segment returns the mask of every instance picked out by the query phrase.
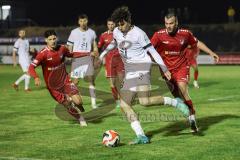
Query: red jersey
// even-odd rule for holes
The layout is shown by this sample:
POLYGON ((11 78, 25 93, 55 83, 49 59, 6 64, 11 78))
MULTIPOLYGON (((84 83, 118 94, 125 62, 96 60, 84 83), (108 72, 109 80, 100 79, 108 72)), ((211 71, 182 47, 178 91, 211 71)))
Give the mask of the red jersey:
POLYGON ((56 84, 57 83, 64 83, 64 81, 67 76, 66 68, 65 65, 64 61, 65 57, 73 57, 75 58, 89 55, 89 53, 85 53, 75 52, 70 53, 68 49, 63 45, 58 45, 55 50, 52 50, 47 47, 43 48, 37 55, 36 57, 30 65, 29 67, 29 71, 28 71, 31 76, 35 78, 39 76, 37 74, 34 68, 41 64, 45 82, 47 86, 49 86, 49 82, 48 84, 49 79, 49 75, 52 74, 51 79, 53 78, 56 84), (56 74, 57 71, 60 74, 56 74))
POLYGON ((185 50, 187 58, 188 56, 189 61, 193 60, 191 59, 196 59, 199 54, 200 50, 197 46, 195 46, 191 48, 186 48, 185 50))
POLYGON ((169 35, 166 29, 162 29, 157 32, 156 31, 151 39, 152 46, 153 45, 161 56, 164 61, 166 65, 170 71, 178 68, 182 66, 183 65, 187 65, 187 59, 186 54, 184 51, 189 45, 193 47, 197 44, 197 40, 192 34, 189 30, 183 29, 178 29, 177 33, 173 35, 169 35))
MULTIPOLYGON (((108 45, 112 42, 113 38, 113 32, 105 31, 107 32, 102 33, 100 36, 98 44, 98 48, 104 50, 106 49, 108 45)), ((110 54, 109 52, 106 56, 106 59, 111 59, 111 57, 116 56, 120 56, 119 52, 118 52, 117 48, 112 50, 111 49, 110 54)))

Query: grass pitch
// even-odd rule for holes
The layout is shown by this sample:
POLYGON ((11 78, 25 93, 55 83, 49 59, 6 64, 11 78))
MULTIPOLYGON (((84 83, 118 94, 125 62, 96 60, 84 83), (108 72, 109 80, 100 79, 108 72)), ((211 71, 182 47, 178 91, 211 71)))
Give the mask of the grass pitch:
MULTIPOLYGON (((119 109, 115 109, 108 113, 89 122, 88 127, 82 128, 73 121, 67 121, 55 114, 56 103, 45 88, 44 84, 38 88, 34 86, 33 79, 31 79, 31 87, 33 91, 30 93, 25 93, 23 83, 20 86, 20 91, 16 92, 10 85, 22 74, 21 69, 6 65, 0 66, 0 159, 58 159, 68 160, 87 159, 104 159, 102 160, 111 159, 153 159, 170 160, 179 159, 214 160, 219 159, 234 160, 239 159, 240 153, 240 109, 239 104, 240 96, 239 87, 240 70, 238 66, 200 66, 200 75, 199 79, 200 89, 194 89, 191 80, 190 85, 190 94, 196 107, 198 124, 200 129, 200 133, 196 135, 189 134, 189 128, 185 120, 178 111, 173 108, 164 106, 156 106, 145 108, 137 104, 134 107, 139 114, 142 125, 147 135, 151 137, 151 143, 144 145, 129 146, 128 142, 132 140, 135 136, 129 124, 123 117, 119 109), (114 148, 107 148, 102 146, 101 142, 104 131, 110 129, 114 129, 121 135, 121 146, 114 148)), ((104 75, 104 70, 101 71, 96 80, 97 95, 99 104, 104 104, 105 99, 111 99, 111 95, 108 83, 104 75)), ((157 87, 154 87, 162 94, 171 96, 164 85, 159 89, 157 84, 164 83, 158 80, 159 76, 156 69, 153 69, 153 82, 157 87)), ((86 87, 86 83, 81 82, 84 105, 87 109, 91 113, 90 100, 86 87)), ((115 104, 108 101, 103 107, 115 104)), ((41 76, 41 69, 38 70, 41 76)))

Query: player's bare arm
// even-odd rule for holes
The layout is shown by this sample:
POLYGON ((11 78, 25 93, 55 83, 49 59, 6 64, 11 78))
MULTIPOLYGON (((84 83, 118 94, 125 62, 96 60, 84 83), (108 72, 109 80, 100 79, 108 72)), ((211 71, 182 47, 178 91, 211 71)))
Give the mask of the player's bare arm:
POLYGON ((99 57, 98 46, 97 48, 97 43, 94 39, 93 46, 93 52, 92 50, 91 55, 95 57, 99 57))
POLYGON ((208 54, 212 57, 214 58, 215 62, 218 62, 219 60, 219 56, 209 48, 208 48, 206 44, 201 41, 198 40, 197 47, 201 50, 208 54))
POLYGON ((17 66, 16 55, 16 51, 13 51, 12 57, 13 59, 13 66, 16 67, 17 66))

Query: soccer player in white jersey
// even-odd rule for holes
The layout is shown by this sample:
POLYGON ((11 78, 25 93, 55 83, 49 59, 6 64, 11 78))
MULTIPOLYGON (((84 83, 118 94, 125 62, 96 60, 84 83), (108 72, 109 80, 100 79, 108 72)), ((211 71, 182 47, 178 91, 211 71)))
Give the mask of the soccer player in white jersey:
POLYGON ((113 37, 114 39, 102 53, 99 58, 101 59, 113 48, 117 45, 119 51, 124 63, 125 69, 125 75, 123 87, 121 89, 120 93, 121 97, 120 104, 122 110, 131 124, 131 126, 135 133, 137 137, 134 141, 130 142, 130 144, 142 144, 149 143, 149 138, 145 135, 143 130, 138 119, 137 115, 133 109, 131 103, 133 99, 136 94, 138 95, 140 104, 146 106, 157 104, 171 105, 177 108, 185 114, 185 116, 189 116, 189 111, 187 106, 179 99, 173 99, 169 97, 156 96, 152 97, 149 96, 150 78, 150 69, 152 62, 150 56, 146 53, 149 52, 156 63, 160 66, 164 73, 167 79, 171 79, 171 75, 159 54, 156 51, 151 44, 149 39, 144 31, 137 27, 131 24, 131 14, 126 6, 124 6, 116 9, 112 14, 112 18, 117 25, 113 32, 113 37))
POLYGON ((84 14, 82 14, 78 17, 78 21, 79 27, 72 30, 67 42, 68 47, 71 53, 72 52, 94 52, 90 54, 89 55, 89 56, 78 58, 73 59, 72 64, 72 69, 71 76, 73 79, 74 84, 78 85, 78 78, 83 78, 89 82, 89 89, 91 98, 91 102, 92 108, 97 108, 96 101, 95 87, 94 78, 94 67, 93 65, 94 57, 90 55, 93 55, 98 56, 98 49, 96 41, 96 35, 95 31, 88 27, 88 16, 84 14))
POLYGON ((25 34, 25 30, 20 30, 18 33, 19 37, 15 43, 14 42, 13 53, 13 64, 15 68, 17 64, 16 55, 17 53, 19 58, 19 63, 21 67, 23 72, 24 72, 22 76, 18 78, 16 82, 12 84, 13 88, 17 90, 18 92, 19 87, 19 83, 24 80, 25 80, 25 91, 27 92, 32 91, 29 89, 30 77, 28 73, 27 73, 29 65, 30 65, 29 47, 29 41, 25 38, 26 32, 25 34))

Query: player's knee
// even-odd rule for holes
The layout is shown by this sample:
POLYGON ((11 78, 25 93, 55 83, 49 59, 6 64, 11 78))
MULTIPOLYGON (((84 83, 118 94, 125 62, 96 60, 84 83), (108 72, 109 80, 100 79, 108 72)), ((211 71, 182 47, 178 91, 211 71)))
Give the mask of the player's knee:
POLYGON ((149 99, 147 98, 139 98, 139 103, 144 106, 148 106, 150 103, 149 99))

